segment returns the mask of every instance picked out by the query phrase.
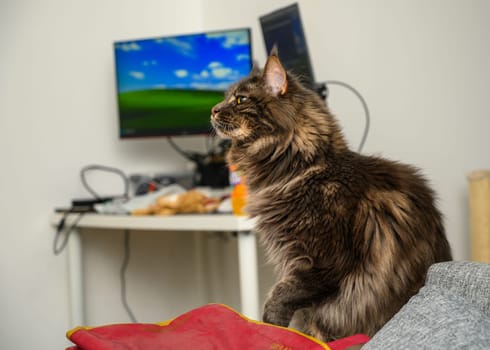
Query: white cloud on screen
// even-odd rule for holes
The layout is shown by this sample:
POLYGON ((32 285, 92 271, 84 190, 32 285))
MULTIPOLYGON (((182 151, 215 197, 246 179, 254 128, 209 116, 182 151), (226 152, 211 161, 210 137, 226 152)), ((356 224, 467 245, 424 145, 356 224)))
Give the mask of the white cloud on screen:
POLYGON ((240 54, 236 56, 236 59, 237 61, 250 60, 250 55, 246 54, 240 54))
POLYGON ((208 64, 208 68, 212 69, 220 67, 224 66, 223 65, 221 62, 213 61, 208 64))
POLYGON ((175 51, 184 56, 190 57, 194 57, 195 56, 194 49, 191 43, 177 39, 178 38, 163 38, 161 39, 156 39, 155 42, 161 44, 165 44, 171 46, 175 51))
POLYGON ((212 70, 212 74, 215 78, 222 79, 227 77, 231 75, 232 71, 232 69, 230 68, 224 67, 220 67, 212 70))
POLYGON ((199 90, 225 90, 229 87, 229 83, 225 82, 224 82, 217 84, 210 85, 206 83, 203 83, 195 82, 191 84, 191 88, 192 87, 199 90))
POLYGON ((135 42, 129 42, 125 43, 122 43, 116 44, 116 49, 124 51, 124 52, 137 51, 141 50, 141 47, 135 42))
POLYGON ((143 80, 145 78, 145 74, 143 72, 135 71, 131 71, 130 70, 129 75, 132 77, 138 80, 143 80))
POLYGON ((180 70, 175 70, 174 73, 178 78, 183 78, 187 77, 189 73, 188 72, 187 70, 183 69, 178 69, 180 70))
POLYGON ((247 31, 234 31, 232 32, 224 32, 210 33, 206 35, 206 39, 217 39, 222 40, 222 47, 227 48, 231 48, 235 46, 245 45, 249 43, 249 40, 247 31))
POLYGON ((192 77, 194 81, 191 85, 194 88, 204 90, 226 90, 232 82, 236 81, 240 76, 239 71, 234 70, 231 68, 226 66, 222 63, 218 61, 211 61, 204 70, 198 73, 193 74, 192 77))

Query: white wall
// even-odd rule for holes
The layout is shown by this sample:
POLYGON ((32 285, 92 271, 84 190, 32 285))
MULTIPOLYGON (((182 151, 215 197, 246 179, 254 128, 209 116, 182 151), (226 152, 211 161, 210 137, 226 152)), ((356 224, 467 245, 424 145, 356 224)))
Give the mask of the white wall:
MULTIPOLYGON (((454 0, 407 1, 377 0, 364 1, 346 0, 310 0, 298 2, 317 81, 339 80, 349 83, 359 90, 366 99, 371 111, 371 129, 364 149, 365 153, 377 154, 419 166, 428 177, 439 196, 441 209, 445 216, 447 232, 456 259, 468 258, 467 173, 476 168, 489 168, 490 133, 490 67, 490 43, 488 39, 490 2, 483 0, 464 1, 454 0)), ((250 0, 241 5, 226 5, 222 0, 211 0, 205 8, 204 27, 213 26, 219 27, 253 25, 255 57, 264 64, 265 52, 258 20, 258 16, 294 2, 287 0, 264 1, 250 0)), ((333 113, 337 115, 352 147, 357 148, 364 124, 362 107, 354 95, 342 87, 331 86, 328 103, 333 113)))
MULTIPOLYGON (((70 1, 54 0, 32 1, 7 0, 0 2, 0 156, 1 163, 0 198, 0 349, 63 349, 67 343, 63 336, 70 326, 68 319, 66 255, 54 256, 51 249, 54 232, 47 222, 54 206, 67 206, 72 198, 88 196, 81 186, 78 172, 82 166, 94 163, 116 166, 127 171, 165 171, 185 169, 186 163, 161 140, 120 142, 118 138, 112 45, 114 40, 202 30, 201 0, 170 2, 154 0, 132 1, 70 1)), ((97 305, 104 318, 99 321, 98 313, 88 314, 88 322, 98 323, 109 319, 127 321, 124 314, 120 317, 119 290, 117 276, 120 264, 113 270, 108 258, 121 252, 122 236, 114 233, 100 239, 113 239, 106 252, 94 257, 96 266, 107 272, 87 295, 88 300, 94 300, 107 289, 113 304, 101 300, 97 305)), ((201 147, 202 141, 192 139, 182 143, 185 148, 201 147)), ((160 239, 155 245, 166 245, 167 239, 160 239)), ((96 273, 89 264, 85 271, 96 273)), ((193 255, 183 252, 182 259, 193 255)), ((121 191, 116 185, 112 192, 121 191)), ((130 297, 134 290, 129 287, 130 297)), ((162 319, 168 316, 162 312, 162 319)))
MULTIPOLYGON (((47 220, 54 206, 68 205, 70 198, 86 196, 78 177, 78 171, 86 164, 97 163, 120 167, 127 172, 183 170, 187 165, 162 140, 118 141, 111 43, 115 40, 232 27, 253 26, 255 57, 263 64, 265 55, 257 17, 293 1, 270 1, 192 0, 177 2, 155 1, 119 1, 5 0, 0 3, 0 158, 1 165, 0 199, 0 349, 51 349, 66 346, 63 336, 68 327, 66 256, 53 256, 51 249, 53 234, 47 220)), ((490 92, 490 44, 486 37, 490 27, 486 17, 490 10, 490 3, 484 0, 462 1, 402 1, 300 0, 300 7, 317 80, 339 79, 350 83, 363 93, 372 111, 372 127, 365 149, 366 153, 376 153, 421 166, 438 192, 455 258, 468 258, 468 237, 465 175, 474 168, 489 168, 490 92)), ((202 291, 190 292, 188 279, 176 281, 184 292, 169 296, 158 294, 167 286, 162 280, 174 272, 163 266, 176 257, 181 274, 194 278, 192 245, 186 237, 163 237, 149 233, 133 239, 133 254, 128 277, 128 295, 135 312, 144 321, 158 321, 202 301, 202 291), (165 258, 170 246, 183 248, 182 255, 165 258)), ((87 232, 84 236, 87 279, 88 323, 128 321, 119 303, 118 271, 122 245, 122 232, 107 233, 87 232)), ((329 105, 339 117, 351 144, 357 145, 364 122, 361 108, 354 96, 338 87, 332 87, 329 105)), ((211 296, 237 306, 233 243, 221 241, 226 250, 223 259, 231 261, 223 273, 232 285, 220 295, 212 287, 211 296)), ((203 146, 200 138, 183 140, 182 146, 195 149, 203 146)))

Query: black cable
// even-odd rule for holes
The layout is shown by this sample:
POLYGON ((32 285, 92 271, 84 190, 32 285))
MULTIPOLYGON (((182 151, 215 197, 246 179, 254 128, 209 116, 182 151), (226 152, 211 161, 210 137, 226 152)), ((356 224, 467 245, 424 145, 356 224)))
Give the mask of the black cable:
POLYGON ((348 89, 356 95, 359 99, 360 100, 364 110, 365 114, 365 121, 366 121, 364 130, 362 138, 358 148, 358 152, 361 152, 363 148, 367 138, 369 129, 370 127, 370 114, 369 109, 365 100, 363 97, 355 88, 348 84, 344 82, 331 80, 332 81, 326 81, 325 84, 330 85, 337 85, 342 86, 348 89))
POLYGON ((192 155, 189 153, 183 150, 173 141, 171 137, 167 137, 167 140, 174 150, 185 158, 192 161, 193 160, 194 160, 192 155))
MULTIPOLYGON (((57 226, 56 234, 53 243, 53 252, 55 255, 59 255, 67 245, 70 235, 84 215, 84 212, 79 212, 73 207, 66 211, 65 211, 57 226), (68 229, 64 230, 66 221, 68 216, 73 213, 79 213, 78 217, 75 218, 73 223, 68 229), (64 240, 58 248, 59 239, 64 231, 65 236, 64 240)), ((115 173, 121 176, 124 182, 124 198, 129 198, 129 180, 125 174, 119 169, 107 166, 99 165, 90 165, 82 168, 80 172, 80 176, 82 183, 88 192, 96 199, 102 199, 87 183, 85 175, 88 171, 95 170, 110 172, 115 173)))
POLYGON ((129 194, 129 180, 125 173, 119 169, 112 167, 100 165, 89 165, 82 168, 80 175, 82 183, 88 192, 91 193, 94 198, 100 199, 100 197, 88 184, 86 180, 85 174, 89 171, 97 170, 115 173, 121 176, 123 180, 124 184, 124 195, 123 193, 124 198, 128 198, 129 194))
POLYGON ((172 139, 171 137, 167 137, 167 140, 174 150, 180 154, 185 158, 197 164, 201 164, 203 160, 204 159, 205 159, 207 155, 205 154, 200 154, 196 152, 191 152, 182 150, 172 139))
POLYGON ((127 300, 126 285, 126 280, 125 276, 127 268, 129 264, 130 258, 130 231, 125 229, 124 234, 124 253, 123 262, 120 271, 121 293, 121 297, 122 303, 130 319, 134 323, 138 323, 129 305, 127 300))
POLYGON ((54 255, 59 255, 63 251, 66 246, 68 242, 69 237, 72 232, 76 227, 78 223, 83 217, 84 213, 79 213, 78 217, 75 218, 73 223, 69 227, 66 231, 64 229, 67 218, 71 214, 75 212, 71 210, 72 209, 65 211, 57 226, 55 237, 53 243, 53 251, 54 255), (60 238, 64 232, 64 240, 58 248, 58 242, 60 238))

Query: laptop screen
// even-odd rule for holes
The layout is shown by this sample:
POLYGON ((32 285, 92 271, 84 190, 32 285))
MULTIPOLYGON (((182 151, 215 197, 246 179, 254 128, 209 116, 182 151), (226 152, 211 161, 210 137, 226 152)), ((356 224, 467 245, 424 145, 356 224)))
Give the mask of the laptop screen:
POLYGON ((287 7, 279 9, 275 11, 260 17, 260 22, 267 52, 268 54, 275 44, 277 46, 280 59, 284 67, 296 74, 307 87, 314 88, 315 82, 311 63, 298 6, 296 3, 287 7))

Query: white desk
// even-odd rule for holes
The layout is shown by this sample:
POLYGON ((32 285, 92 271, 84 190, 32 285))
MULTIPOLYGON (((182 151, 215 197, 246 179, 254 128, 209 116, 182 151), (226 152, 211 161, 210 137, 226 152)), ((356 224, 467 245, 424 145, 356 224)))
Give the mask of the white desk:
MULTIPOLYGON (((150 216, 137 217, 133 216, 90 214, 85 214, 78 223, 77 228, 117 229, 124 230, 186 231, 213 232, 237 232, 238 236, 239 269, 241 308, 241 312, 251 319, 259 320, 258 268, 255 236, 252 232, 254 221, 245 217, 219 214, 213 215, 179 215, 166 217, 150 216)), ((82 259, 80 233, 75 229, 71 234, 67 248, 68 252, 70 304, 70 318, 73 326, 85 324, 83 292, 82 259)), ((65 223, 65 227, 69 227, 78 218, 78 214, 69 214, 65 223)), ((54 213, 51 218, 52 225, 56 226, 64 214, 54 213)))

